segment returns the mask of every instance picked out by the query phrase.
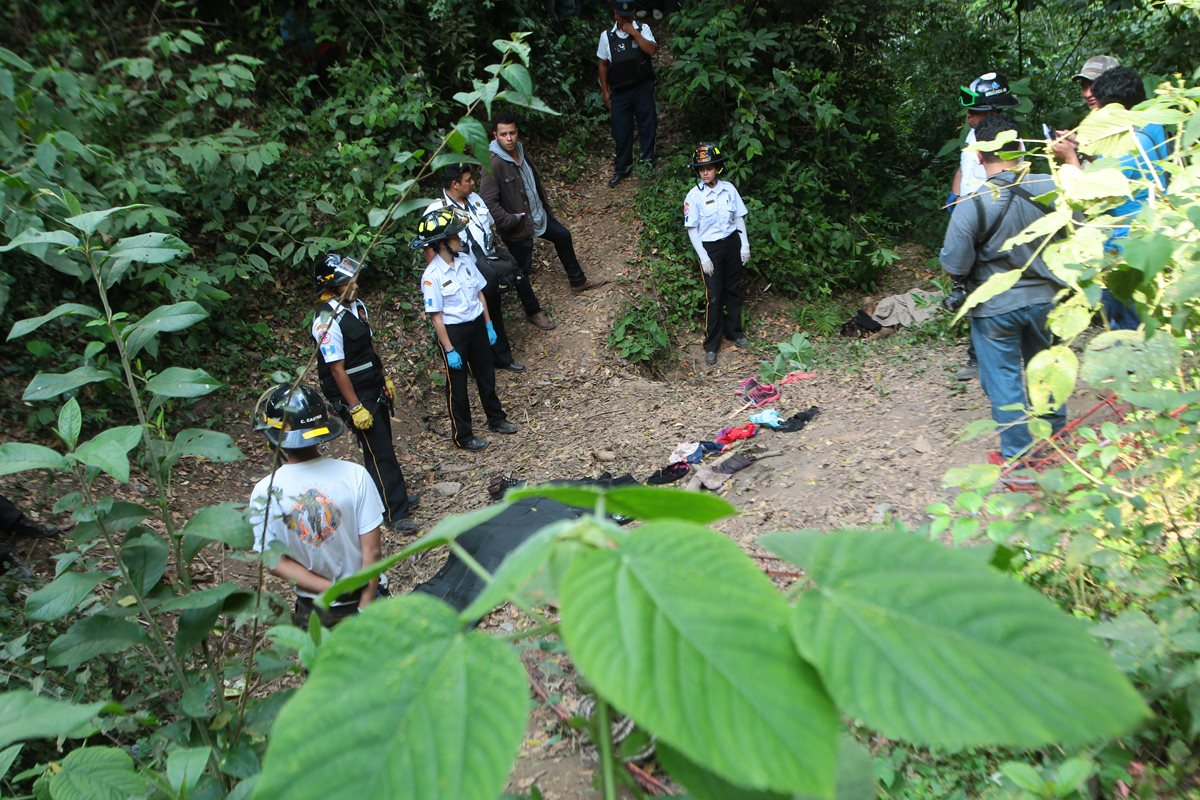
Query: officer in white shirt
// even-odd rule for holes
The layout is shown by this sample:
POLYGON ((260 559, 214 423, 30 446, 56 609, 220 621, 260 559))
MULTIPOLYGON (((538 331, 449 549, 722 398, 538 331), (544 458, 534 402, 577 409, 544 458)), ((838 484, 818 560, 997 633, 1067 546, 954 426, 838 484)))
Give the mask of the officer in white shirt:
POLYGON ((493 230, 494 220, 482 197, 474 191, 475 184, 473 171, 470 165, 462 163, 448 165, 441 170, 442 198, 432 203, 425 209, 424 214, 442 208, 450 208, 466 219, 467 225, 459 235, 466 251, 472 255, 486 282, 484 295, 489 314, 497 334, 497 343, 492 347, 495 366, 517 372, 524 372, 525 366, 515 359, 505 329, 501 299, 500 276, 496 269, 510 273, 504 276, 515 289, 530 323, 543 330, 551 330, 558 326, 543 311, 528 276, 521 272, 514 257, 504 249, 497 247, 493 230))
POLYGON ((650 26, 634 21, 635 0, 613 0, 612 5, 614 24, 600 34, 597 50, 598 76, 604 102, 611 114, 611 128, 615 146, 614 172, 608 184, 611 189, 632 172, 633 138, 635 119, 639 135, 640 159, 653 167, 656 161, 656 138, 657 124, 654 73, 651 58, 658 50, 650 26))
POLYGON ((473 376, 491 431, 504 434, 515 434, 518 428, 508 421, 495 390, 495 374, 491 348, 498 339, 482 293, 486 282, 476 266, 472 255, 464 251, 459 235, 468 223, 450 208, 440 208, 426 213, 419 223, 417 236, 411 242, 411 248, 425 250, 430 259, 421 279, 424 308, 432 323, 445 360, 447 396, 454 443, 461 448, 476 451, 487 447, 487 441, 473 434, 470 404, 467 392, 467 369, 473 376))
POLYGON ((722 337, 732 340, 741 349, 749 346, 741 326, 742 295, 741 288, 743 266, 751 257, 745 221, 747 210, 738 190, 733 184, 718 177, 727 159, 715 144, 703 143, 695 149, 690 167, 696 172, 698 180, 685 197, 683 216, 689 237, 700 261, 705 284, 706 300, 704 351, 707 365, 715 364, 722 337))

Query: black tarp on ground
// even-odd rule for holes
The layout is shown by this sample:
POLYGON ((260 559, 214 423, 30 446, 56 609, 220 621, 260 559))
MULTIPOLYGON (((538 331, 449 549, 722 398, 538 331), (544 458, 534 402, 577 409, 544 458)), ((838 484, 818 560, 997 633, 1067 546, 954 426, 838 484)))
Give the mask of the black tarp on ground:
MULTIPOLYGON (((543 527, 558 521, 577 519, 587 513, 585 509, 568 506, 545 497, 528 497, 516 501, 498 515, 460 535, 457 540, 488 572, 494 574, 508 554, 543 527)), ((452 553, 444 567, 429 580, 415 587, 414 591, 423 592, 442 599, 458 611, 462 611, 478 596, 485 586, 484 581, 452 553)))

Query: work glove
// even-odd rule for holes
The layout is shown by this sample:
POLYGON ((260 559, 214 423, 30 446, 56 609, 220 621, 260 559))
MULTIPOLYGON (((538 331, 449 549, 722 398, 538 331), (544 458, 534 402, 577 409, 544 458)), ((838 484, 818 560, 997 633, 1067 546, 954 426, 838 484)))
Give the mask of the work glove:
POLYGON ((446 359, 449 366, 453 369, 460 369, 464 366, 460 355, 454 350, 452 349, 446 352, 446 359))
POLYGON ((488 321, 485 326, 486 328, 489 345, 495 345, 497 341, 497 336, 492 322, 488 321))
POLYGON ((749 248, 742 250, 740 254, 741 262, 744 266, 748 262, 751 256, 749 248))
POLYGON ((714 273, 714 265, 711 259, 701 259, 701 265, 703 273, 710 276, 714 273))
POLYGON ((396 391, 394 382, 390 377, 386 377, 384 390, 387 397, 390 402, 394 402, 396 391))
POLYGON ((369 430, 373 425, 373 416, 370 411, 365 408, 361 402, 350 408, 350 412, 354 426, 360 430, 369 430))

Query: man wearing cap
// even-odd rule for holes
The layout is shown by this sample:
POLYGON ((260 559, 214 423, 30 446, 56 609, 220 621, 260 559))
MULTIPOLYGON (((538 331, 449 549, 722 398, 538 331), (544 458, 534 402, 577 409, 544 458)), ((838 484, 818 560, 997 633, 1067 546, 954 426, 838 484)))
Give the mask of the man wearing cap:
POLYGON ((311 333, 318 346, 317 370, 322 391, 333 407, 351 427, 362 449, 364 465, 383 500, 385 521, 399 533, 415 533, 420 527, 409 516, 419 499, 418 495, 408 493, 404 476, 395 453, 390 421, 395 394, 394 383, 385 373, 381 359, 374 347, 366 307, 357 297, 359 276, 364 264, 333 252, 319 257, 315 265, 315 277, 319 300, 314 310, 311 333))
POLYGON ((655 163, 657 119, 656 115, 654 74, 651 58, 657 51, 657 45, 649 26, 634 20, 635 4, 634 0, 613 0, 612 5, 613 25, 600 35, 597 51, 599 83, 604 101, 611 114, 611 128, 615 146, 614 170, 608 184, 611 189, 632 172, 633 135, 635 122, 639 133, 641 160, 653 167, 655 163))
POLYGON ((1105 55, 1097 55, 1088 59, 1078 73, 1071 78, 1078 83, 1081 95, 1090 110, 1098 109, 1100 105, 1092 94, 1092 85, 1097 78, 1111 68, 1120 66, 1119 60, 1113 56, 1105 55))
MULTIPOLYGON (((965 87, 959 87, 959 103, 965 110, 968 129, 963 149, 960 154, 960 165, 952 181, 951 191, 947 201, 947 207, 952 213, 959 200, 979 190, 987 181, 988 173, 970 146, 976 142, 976 128, 982 120, 991 114, 1014 108, 1020 103, 1010 92, 1006 78, 997 72, 988 72, 978 77, 965 87)), ((966 365, 955 374, 955 378, 960 381, 974 380, 980 374, 975 350, 968 331, 968 359, 966 365)))

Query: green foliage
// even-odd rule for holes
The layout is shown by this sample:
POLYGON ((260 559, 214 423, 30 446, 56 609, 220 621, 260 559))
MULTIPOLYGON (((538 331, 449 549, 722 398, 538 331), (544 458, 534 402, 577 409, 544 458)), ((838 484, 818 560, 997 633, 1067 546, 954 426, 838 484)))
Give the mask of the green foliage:
POLYGON ((760 362, 759 376, 764 382, 772 382, 784 377, 791 372, 808 370, 812 365, 814 357, 814 349, 806 334, 797 332, 790 339, 776 344, 777 354, 773 360, 760 362))
POLYGON ((625 359, 634 364, 651 364, 664 358, 670 350, 670 340, 663 326, 658 305, 652 298, 643 297, 635 301, 625 303, 614 323, 608 339, 608 345, 614 349, 625 359))

